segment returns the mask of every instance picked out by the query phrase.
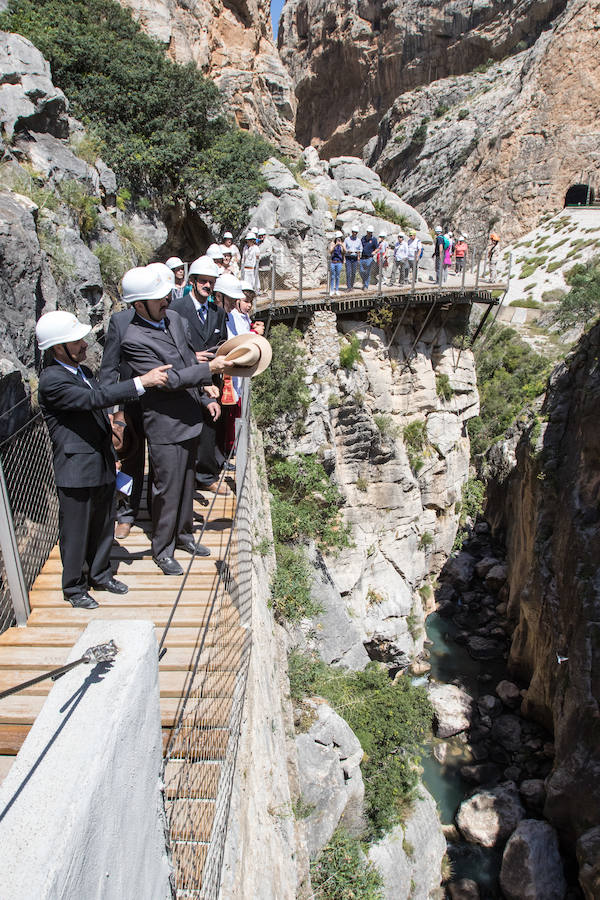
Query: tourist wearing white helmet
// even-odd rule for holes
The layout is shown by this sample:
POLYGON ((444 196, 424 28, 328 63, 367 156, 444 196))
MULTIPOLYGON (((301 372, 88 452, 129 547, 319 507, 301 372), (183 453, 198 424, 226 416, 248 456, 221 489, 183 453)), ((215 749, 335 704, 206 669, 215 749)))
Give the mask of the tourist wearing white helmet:
POLYGON ((172 299, 178 298, 190 292, 192 287, 186 281, 185 263, 179 257, 173 256, 166 260, 165 265, 174 272, 175 285, 172 292, 172 299))
POLYGON ((393 251, 393 261, 392 272, 389 283, 390 285, 394 285, 397 275, 399 287, 403 285, 407 282, 409 275, 409 262, 408 245, 404 232, 399 232, 393 251))
POLYGON ((230 274, 239 279, 239 272, 240 272, 238 263, 233 256, 232 248, 222 244, 223 258, 223 266, 222 264, 223 274, 230 274))
MULTIPOLYGON (((102 361, 98 377, 101 384, 106 387, 131 376, 131 371, 121 358, 121 345, 127 330, 136 313, 132 303, 143 295, 151 296, 160 295, 173 289, 175 283, 173 269, 166 264, 154 263, 147 267, 135 267, 124 274, 122 281, 122 298, 127 305, 126 309, 116 312, 111 316, 105 337, 102 361)), ((119 492, 117 498, 115 537, 119 541, 127 538, 139 513, 143 489, 145 462, 145 436, 142 409, 138 401, 126 403, 118 417, 110 416, 114 429, 122 428, 121 422, 125 425, 124 434, 130 437, 131 450, 121 462, 121 471, 132 479, 130 494, 119 492)))
POLYGON ((74 607, 92 609, 99 605, 89 593, 90 589, 121 594, 127 593, 127 586, 113 577, 110 560, 113 537, 116 464, 110 423, 104 409, 136 398, 148 389, 166 384, 168 366, 154 367, 139 378, 125 380, 105 387, 95 379, 90 369, 81 365, 86 356, 87 344, 85 339, 92 329, 80 321, 71 313, 58 310, 43 314, 36 325, 36 336, 40 349, 46 352, 46 366, 40 375, 38 393, 39 403, 48 427, 53 449, 53 462, 59 505, 59 543, 63 569, 62 586, 64 599, 74 607))
POLYGON ((460 234, 454 249, 455 263, 455 272, 462 275, 465 266, 468 253, 468 244, 464 234, 460 234))
POLYGON ((387 233, 384 231, 379 231, 377 249, 375 252, 375 257, 377 268, 376 278, 379 278, 379 274, 381 270, 388 267, 388 249, 389 245, 387 239, 387 233))
POLYGON ((435 225, 435 235, 434 250, 432 256, 435 261, 436 280, 438 284, 442 285, 443 275, 444 258, 445 248, 445 242, 443 234, 443 228, 439 225, 435 225))
MULTIPOLYGON (((214 288, 218 273, 217 265, 208 256, 203 256, 193 262, 190 267, 189 278, 193 292, 180 300, 173 301, 170 307, 187 321, 192 345, 198 361, 208 361, 213 358, 216 348, 227 340, 227 328, 225 311, 214 302, 214 288)), ((196 469, 196 484, 199 489, 222 493, 226 492, 226 488, 218 484, 220 474, 224 459, 218 450, 216 442, 216 432, 218 415, 214 416, 206 406, 203 410, 203 424, 198 451, 196 469)), ((218 399, 220 394, 220 381, 213 399, 218 399)))
POLYGON ((339 296, 339 285, 345 253, 342 232, 338 230, 334 234, 334 239, 330 243, 328 248, 330 264, 330 290, 332 296, 339 296))
POLYGON ((230 249, 232 254, 232 259, 236 265, 238 272, 241 264, 241 254, 233 239, 233 235, 229 230, 223 233, 222 245, 225 247, 230 249))
POLYGON ((208 247, 206 251, 206 255, 210 257, 216 264, 220 275, 223 271, 223 250, 220 244, 213 243, 208 247))
POLYGON ((256 285, 258 293, 265 294, 270 288, 271 277, 272 257, 273 247, 272 242, 264 228, 260 228, 257 233, 258 263, 258 280, 256 285))
POLYGON ((343 241, 345 259, 347 292, 353 289, 359 262, 362 251, 362 242, 358 235, 359 227, 358 223, 353 223, 351 227, 351 234, 343 241))
MULTIPOLYGON (((143 374, 158 363, 171 364, 164 391, 149 392, 143 399, 144 423, 153 475, 152 496, 152 559, 165 575, 182 575, 183 569, 173 556, 176 547, 195 555, 210 555, 209 549, 193 541, 193 499, 197 450, 203 426, 203 406, 217 418, 221 410, 215 399, 203 390, 205 385, 212 391, 212 374, 227 370, 219 357, 199 364, 185 322, 176 311, 169 309, 170 289, 164 282, 162 292, 158 283, 154 290, 140 272, 134 285, 126 276, 123 280, 123 291, 135 308, 135 315, 125 335, 121 348, 123 359, 135 374, 143 374)), ((198 264, 195 269, 206 267, 198 264)))
POLYGON ((245 240, 247 240, 242 253, 241 266, 241 277, 246 280, 255 285, 255 290, 259 290, 258 270, 259 252, 256 242, 256 233, 251 229, 247 234, 245 240))

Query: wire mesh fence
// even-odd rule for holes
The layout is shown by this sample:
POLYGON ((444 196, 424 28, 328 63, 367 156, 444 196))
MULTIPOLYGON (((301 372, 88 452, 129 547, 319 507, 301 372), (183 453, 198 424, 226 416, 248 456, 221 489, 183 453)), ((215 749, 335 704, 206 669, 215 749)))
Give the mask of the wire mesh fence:
MULTIPOLYGON (((198 639, 191 671, 165 755, 165 800, 177 898, 217 899, 219 892, 223 857, 251 645, 251 544, 248 465, 249 419, 249 398, 246 390, 235 451, 236 506, 229 539, 223 558, 220 562, 218 582, 211 596, 206 623, 198 639)), ((168 647, 168 631, 161 642, 168 647)))
MULTIPOLYGON (((58 502, 54 480, 51 442, 41 412, 37 412, 29 421, 0 445, 0 457, 6 490, 7 514, 13 523, 16 553, 20 559, 25 588, 29 590, 47 559, 58 538, 58 502)), ((14 607, 16 598, 12 596, 7 575, 8 560, 2 556, 0 574, 0 632, 14 624, 14 607)))

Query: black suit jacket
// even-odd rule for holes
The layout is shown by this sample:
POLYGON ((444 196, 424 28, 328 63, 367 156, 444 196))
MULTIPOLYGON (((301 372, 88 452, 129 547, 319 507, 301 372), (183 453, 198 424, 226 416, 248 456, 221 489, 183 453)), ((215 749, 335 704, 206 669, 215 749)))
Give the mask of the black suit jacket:
POLYGON ((207 350, 227 340, 228 336, 225 311, 212 302, 208 302, 206 321, 201 323, 190 293, 172 301, 169 307, 169 312, 174 311, 185 319, 188 324, 193 348, 197 351, 207 350))
POLYGON ((168 383, 164 388, 148 390, 141 398, 144 415, 145 432, 150 443, 159 444, 181 443, 199 436, 202 429, 202 407, 211 400, 202 397, 198 387, 212 382, 209 364, 197 362, 184 319, 170 310, 165 318, 166 331, 155 328, 137 314, 127 329, 121 345, 122 358, 131 368, 134 375, 141 375, 160 365, 170 364, 174 367, 168 372, 168 383))
POLYGON ((58 487, 91 487, 115 482, 115 454, 113 449, 111 427, 104 408, 137 399, 137 392, 133 380, 127 380, 105 387, 100 385, 87 367, 81 367, 92 387, 88 387, 78 375, 72 373, 55 361, 41 372, 39 382, 38 397, 49 431, 53 447, 55 478, 58 487))
POLYGON ((119 380, 129 379, 133 377, 130 367, 122 360, 121 351, 121 344, 127 330, 135 315, 135 310, 132 306, 113 314, 110 319, 104 342, 103 356, 98 378, 102 385, 113 384, 119 380))

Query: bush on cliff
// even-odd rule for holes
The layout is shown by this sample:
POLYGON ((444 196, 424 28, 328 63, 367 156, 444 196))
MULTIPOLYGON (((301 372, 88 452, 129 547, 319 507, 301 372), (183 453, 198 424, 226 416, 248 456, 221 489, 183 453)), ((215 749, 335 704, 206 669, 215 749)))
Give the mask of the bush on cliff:
POLYGON ((129 12, 113 0, 9 0, 8 10, 0 16, 0 28, 22 34, 34 43, 51 64, 53 79, 69 98, 72 112, 89 126, 103 158, 138 195, 150 193, 162 201, 194 199, 216 219, 239 228, 248 208, 256 202, 263 186, 258 166, 274 152, 265 140, 236 129, 222 114, 224 104, 217 87, 192 64, 179 65, 168 59, 161 44, 144 34, 129 12))
POLYGON ((339 827, 311 866, 311 883, 315 900, 383 900, 383 879, 373 864, 365 860, 359 839, 351 836, 343 829, 339 827))
POLYGON ((323 696, 347 722, 360 742, 364 752, 361 768, 365 785, 365 795, 369 837, 377 837, 402 820, 411 801, 418 783, 417 763, 431 728, 432 710, 424 687, 414 687, 407 677, 392 681, 386 669, 376 663, 370 663, 363 672, 354 672, 329 666, 316 658, 293 652, 289 659, 289 674, 292 699, 297 702, 307 695, 323 696))
POLYGON ((482 454, 496 441, 500 439, 522 409, 544 391, 550 368, 549 361, 532 350, 512 328, 495 325, 485 331, 485 339, 476 358, 476 367, 481 408, 480 416, 470 419, 468 425, 472 458, 482 454))
POLYGON ((571 268, 565 277, 570 289, 568 293, 563 296, 552 320, 559 325, 561 329, 565 330, 577 325, 591 326, 600 314, 600 255, 584 264, 577 264, 571 268))
POLYGON ((289 328, 283 324, 279 324, 270 329, 269 338, 273 353, 272 363, 266 371, 252 383, 252 408, 255 419, 260 429, 274 424, 278 418, 285 415, 293 419, 304 418, 310 399, 306 382, 306 354, 302 345, 300 332, 289 328))

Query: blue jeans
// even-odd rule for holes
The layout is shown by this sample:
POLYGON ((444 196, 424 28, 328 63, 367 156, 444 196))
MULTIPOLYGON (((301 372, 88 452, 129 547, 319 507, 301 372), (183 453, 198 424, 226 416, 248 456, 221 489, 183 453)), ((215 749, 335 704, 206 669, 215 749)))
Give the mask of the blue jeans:
POLYGON ((369 287, 370 281, 371 269, 373 261, 373 257, 365 259, 361 259, 359 264, 360 268, 360 274, 363 282, 363 286, 365 289, 369 287))
POLYGON ((342 262, 335 262, 331 261, 331 282, 330 287, 331 291, 339 291, 339 286, 340 278, 342 270, 342 262))
POLYGON ((355 259, 350 259, 346 258, 346 272, 347 288, 352 289, 354 285, 354 281, 356 276, 358 261, 355 259))

